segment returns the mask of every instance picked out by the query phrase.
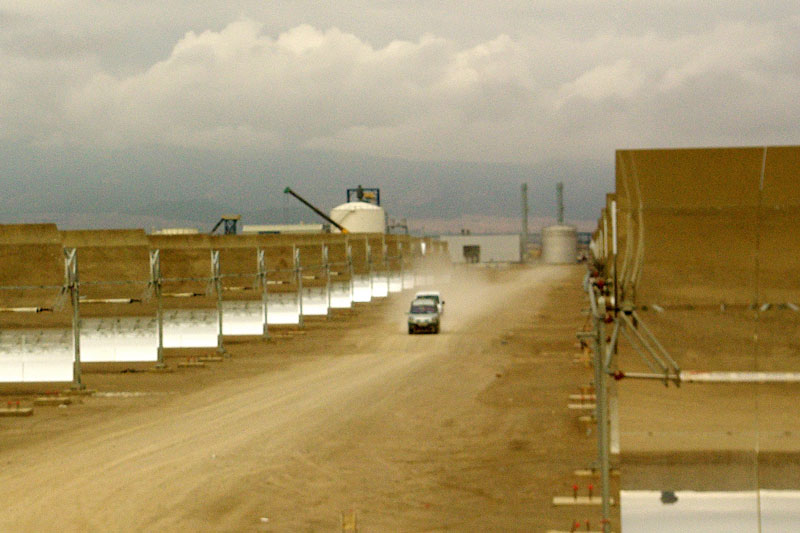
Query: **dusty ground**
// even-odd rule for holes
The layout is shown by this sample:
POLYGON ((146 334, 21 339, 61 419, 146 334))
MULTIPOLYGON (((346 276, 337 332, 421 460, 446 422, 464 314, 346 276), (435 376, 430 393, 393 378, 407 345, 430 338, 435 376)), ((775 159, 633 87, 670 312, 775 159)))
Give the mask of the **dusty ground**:
POLYGON ((231 359, 205 369, 182 369, 172 373, 85 373, 84 383, 99 393, 65 409, 38 407, 33 418, 0 419, 0 484, 7 499, 0 513, 0 531, 340 531, 341 512, 355 511, 360 531, 544 531, 551 528, 568 530, 574 519, 599 524, 599 509, 552 508, 551 496, 571 494, 572 483, 589 484, 571 473, 594 460, 594 439, 579 426, 576 413, 566 409, 567 397, 591 380, 591 370, 572 361, 577 352, 574 333, 584 325, 580 266, 462 273, 442 288, 447 302, 441 335, 406 335, 403 314, 410 294, 400 294, 324 321, 310 321, 304 334, 285 333, 269 342, 239 339, 228 343, 231 359))

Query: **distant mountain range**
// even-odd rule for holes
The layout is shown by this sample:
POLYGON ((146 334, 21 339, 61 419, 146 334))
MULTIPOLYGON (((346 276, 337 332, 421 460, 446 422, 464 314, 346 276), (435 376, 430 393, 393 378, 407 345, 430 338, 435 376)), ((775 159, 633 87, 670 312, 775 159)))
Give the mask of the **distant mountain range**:
POLYGON ((348 186, 380 187, 382 202, 390 217, 407 219, 412 227, 418 219, 430 232, 478 219, 490 227, 494 218, 500 231, 516 226, 521 207, 520 185, 528 182, 530 219, 546 219, 555 216, 555 183, 564 181, 567 219, 590 222, 597 219, 607 191, 613 189, 613 161, 548 162, 530 166, 459 162, 427 162, 372 158, 318 152, 239 154, 159 147, 142 147, 120 151, 54 150, 0 143, 0 170, 4 191, 0 203, 0 222, 7 223, 51 220, 68 227, 135 227, 192 226, 209 230, 223 213, 241 213, 244 224, 316 222, 318 217, 294 199, 282 193, 287 184, 326 212, 345 201, 348 186))

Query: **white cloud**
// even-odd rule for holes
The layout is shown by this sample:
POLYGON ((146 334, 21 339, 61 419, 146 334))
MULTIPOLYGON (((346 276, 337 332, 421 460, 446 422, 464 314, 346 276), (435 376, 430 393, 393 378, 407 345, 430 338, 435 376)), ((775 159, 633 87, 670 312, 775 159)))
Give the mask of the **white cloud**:
POLYGON ((528 163, 550 158, 607 158, 618 147, 796 142, 800 104, 796 98, 800 82, 795 50, 800 19, 719 21, 705 29, 659 31, 650 24, 637 33, 599 29, 582 34, 543 18, 535 26, 465 42, 431 32, 413 39, 386 39, 377 47, 365 36, 333 26, 298 25, 281 32, 268 32, 266 22, 244 17, 212 30, 187 31, 163 59, 133 72, 105 68, 93 53, 64 57, 30 56, 0 46, 0 58, 6 68, 0 74, 0 118, 6 126, 0 136, 30 139, 45 145, 69 143, 114 147, 155 144, 228 150, 294 150, 307 148, 424 160, 453 160, 528 163), (759 123, 764 115, 779 116, 770 102, 781 102, 780 126, 772 129, 759 123))
POLYGON ((596 67, 580 76, 572 82, 565 84, 561 89, 561 98, 557 101, 558 108, 571 98, 576 97, 581 97, 591 101, 599 101, 604 99, 616 97, 621 98, 629 98, 635 95, 644 85, 645 77, 643 73, 635 69, 629 59, 620 59, 610 65, 604 64, 596 67))
POLYGON ((688 81, 709 74, 716 74, 728 72, 744 75, 759 69, 759 64, 768 60, 779 51, 781 44, 776 36, 774 27, 769 25, 748 26, 742 23, 720 25, 707 35, 691 38, 686 37, 678 39, 672 46, 677 64, 668 68, 663 74, 660 89, 667 91, 677 88, 688 81))

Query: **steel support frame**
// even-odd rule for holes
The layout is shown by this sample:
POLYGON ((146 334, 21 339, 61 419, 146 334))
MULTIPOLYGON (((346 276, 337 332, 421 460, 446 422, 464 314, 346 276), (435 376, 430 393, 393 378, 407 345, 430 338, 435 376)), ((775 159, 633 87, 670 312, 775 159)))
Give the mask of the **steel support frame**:
POLYGON ((347 264, 350 277, 349 288, 350 286, 350 305, 352 306, 354 302, 354 268, 352 256, 352 248, 349 242, 346 246, 346 250, 347 264))
POLYGON ((296 246, 294 249, 294 265, 298 288, 297 293, 298 323, 300 328, 304 328, 303 309, 303 280, 302 271, 303 271, 300 258, 300 250, 296 246))
POLYGON ((223 304, 223 291, 220 267, 220 255, 219 250, 211 250, 211 273, 212 281, 216 295, 217 318, 218 324, 217 346, 216 351, 218 355, 228 358, 230 355, 226 350, 224 346, 223 323, 224 319, 223 304))
POLYGON ((368 275, 370 286, 370 298, 371 300, 374 290, 373 278, 372 271, 372 260, 371 247, 368 239, 365 239, 365 248, 367 264, 368 275))
POLYGON ((157 347, 157 359, 156 368, 165 368, 163 333, 163 312, 162 289, 162 281, 160 257, 160 250, 150 250, 150 281, 156 300, 156 311, 157 333, 158 344, 157 347))
POLYGON ((264 319, 262 329, 262 336, 265 340, 270 338, 268 324, 268 279, 266 265, 265 250, 260 248, 257 251, 257 259, 258 279, 261 286, 262 298, 262 308, 264 319))
POLYGON ((331 308, 331 272, 329 260, 329 253, 327 244, 322 244, 322 255, 323 269, 325 274, 326 284, 325 290, 326 292, 326 318, 329 318, 329 312, 331 308))
POLYGON ((73 380, 71 386, 72 390, 83 390, 86 386, 82 383, 81 366, 80 339, 81 331, 80 304, 80 289, 77 248, 64 248, 65 264, 65 282, 64 291, 70 294, 72 310, 73 357, 73 380))
POLYGON ((580 337, 589 337, 592 341, 594 356, 594 375, 596 402, 596 409, 598 444, 598 460, 601 477, 601 497, 603 533, 608 533, 610 529, 610 456, 608 393, 608 382, 609 366, 613 352, 613 345, 607 342, 606 331, 606 311, 598 306, 594 287, 589 283, 587 290, 590 301, 593 331, 580 337))

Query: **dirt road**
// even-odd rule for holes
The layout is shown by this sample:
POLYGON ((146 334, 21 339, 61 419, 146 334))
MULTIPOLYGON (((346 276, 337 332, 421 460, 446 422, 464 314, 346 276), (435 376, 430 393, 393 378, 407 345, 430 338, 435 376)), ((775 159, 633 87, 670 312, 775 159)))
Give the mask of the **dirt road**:
POLYGON ((567 394, 589 375, 570 363, 575 331, 581 326, 580 267, 540 267, 515 271, 464 275, 443 286, 446 306, 441 335, 407 335, 403 320, 409 294, 397 295, 349 319, 310 325, 306 334, 269 343, 253 341, 228 345, 233 358, 214 369, 168 374, 85 375, 86 384, 101 391, 122 390, 146 392, 142 397, 101 395, 28 421, 4 421, 0 427, 0 482, 5 500, 0 513, 1 531, 340 531, 340 513, 354 511, 361 531, 535 531, 557 526, 568 528, 574 513, 548 506, 553 494, 566 492, 573 481, 568 472, 591 461, 593 442, 582 435, 565 407, 567 394))

